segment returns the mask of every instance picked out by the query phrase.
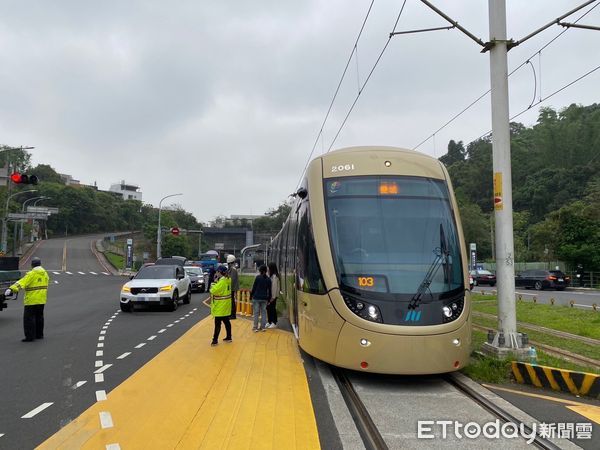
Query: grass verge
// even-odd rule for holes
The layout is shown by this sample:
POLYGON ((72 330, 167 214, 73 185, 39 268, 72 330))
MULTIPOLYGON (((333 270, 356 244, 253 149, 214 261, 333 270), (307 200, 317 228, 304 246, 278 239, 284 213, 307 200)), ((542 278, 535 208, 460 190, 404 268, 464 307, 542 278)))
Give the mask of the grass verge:
MULTIPOLYGON (((511 359, 500 360, 480 355, 473 353, 470 359, 470 364, 461 370, 462 373, 476 381, 500 384, 510 381, 511 365, 511 359)), ((472 335, 472 344, 474 350, 478 350, 486 339, 486 335, 484 332, 473 330, 472 335)))
POLYGON ((107 259, 111 264, 114 267, 118 270, 120 270, 124 268, 124 257, 120 255, 110 252, 105 252, 104 254, 107 259))
MULTIPOLYGON (((600 339, 600 314, 595 311, 583 310, 566 306, 549 305, 530 302, 519 301, 516 303, 517 315, 517 320, 523 322, 563 331, 582 336, 600 339)), ((489 296, 473 295, 473 309, 476 311, 497 315, 497 301, 496 296, 489 296)))

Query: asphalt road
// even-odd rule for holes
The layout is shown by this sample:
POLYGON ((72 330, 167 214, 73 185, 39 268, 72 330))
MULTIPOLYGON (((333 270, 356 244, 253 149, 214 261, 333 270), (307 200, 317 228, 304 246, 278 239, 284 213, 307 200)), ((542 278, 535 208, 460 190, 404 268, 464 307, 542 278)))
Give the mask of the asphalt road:
MULTIPOLYGON (((208 309, 201 304, 206 294, 194 294, 190 305, 181 305, 177 311, 155 310, 136 311, 130 314, 120 312, 118 293, 126 278, 108 275, 91 252, 90 244, 97 237, 90 236, 72 239, 54 239, 43 242, 34 255, 40 257, 51 278, 47 304, 45 310, 45 339, 23 344, 22 315, 22 296, 16 301, 9 301, 9 307, 0 314, 0 449, 27 449, 35 447, 97 401, 98 397, 108 393, 208 314, 208 309)), ((176 372, 164 381, 166 385, 179 382, 176 372)))
MULTIPOLYGON (((592 309, 592 305, 595 304, 600 308, 600 291, 591 289, 581 290, 569 288, 563 291, 551 290, 543 290, 539 291, 532 289, 517 288, 515 292, 523 296, 523 299, 530 300, 535 296, 538 303, 549 304, 553 298, 556 305, 569 305, 572 300, 577 308, 592 309)), ((488 286, 480 285, 474 287, 472 292, 477 293, 482 291, 487 292, 497 291, 497 285, 492 288, 488 286)))

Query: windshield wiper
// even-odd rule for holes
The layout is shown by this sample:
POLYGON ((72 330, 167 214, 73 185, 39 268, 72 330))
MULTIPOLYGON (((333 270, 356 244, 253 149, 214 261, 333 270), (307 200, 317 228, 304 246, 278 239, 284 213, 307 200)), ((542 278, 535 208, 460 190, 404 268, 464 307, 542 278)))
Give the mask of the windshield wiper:
POLYGON ((444 273, 444 281, 448 282, 448 273, 447 269, 448 263, 448 257, 449 253, 447 249, 447 244, 443 226, 440 222, 440 247, 433 249, 436 257, 429 267, 427 272, 416 292, 411 299, 408 306, 409 309, 416 309, 421 302, 423 296, 430 286, 441 264, 445 264, 444 273))

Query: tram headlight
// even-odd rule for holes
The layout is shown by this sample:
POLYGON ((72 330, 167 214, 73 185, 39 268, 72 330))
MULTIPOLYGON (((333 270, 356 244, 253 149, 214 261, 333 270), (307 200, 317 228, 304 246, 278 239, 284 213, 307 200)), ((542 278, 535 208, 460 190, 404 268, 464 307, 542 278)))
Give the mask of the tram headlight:
POLYGON ((464 308, 464 297, 459 299, 455 299, 442 307, 443 322, 446 323, 456 320, 461 314, 464 308))
POLYGON ((362 318, 370 321, 379 323, 383 323, 380 311, 378 307, 367 302, 360 300, 360 301, 348 296, 344 295, 343 298, 346 304, 353 313, 362 318))

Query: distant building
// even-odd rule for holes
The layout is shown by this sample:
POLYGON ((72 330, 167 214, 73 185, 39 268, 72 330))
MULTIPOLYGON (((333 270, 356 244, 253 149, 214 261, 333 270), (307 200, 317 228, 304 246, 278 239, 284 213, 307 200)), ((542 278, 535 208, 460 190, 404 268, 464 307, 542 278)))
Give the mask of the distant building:
POLYGON ((142 193, 139 186, 131 183, 126 183, 123 179, 120 183, 116 183, 111 185, 109 191, 122 195, 123 199, 128 200, 137 200, 142 201, 142 193))
POLYGON ((64 181, 65 185, 78 186, 81 184, 80 180, 77 180, 73 178, 73 176, 66 174, 59 174, 62 180, 64 181))

